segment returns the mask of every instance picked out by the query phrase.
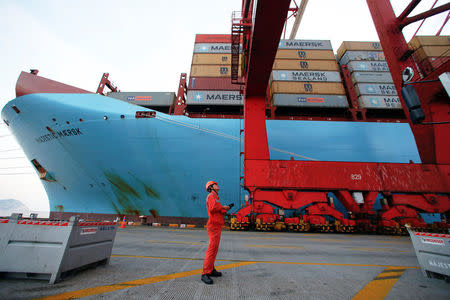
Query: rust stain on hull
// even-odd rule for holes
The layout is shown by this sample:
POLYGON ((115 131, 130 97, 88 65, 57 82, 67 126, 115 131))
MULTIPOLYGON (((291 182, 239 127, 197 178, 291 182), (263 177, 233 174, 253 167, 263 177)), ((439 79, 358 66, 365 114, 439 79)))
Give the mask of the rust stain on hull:
MULTIPOLYGON (((104 174, 107 180, 112 186, 112 190, 118 203, 111 203, 115 211, 120 214, 129 214, 140 215, 147 214, 148 210, 145 209, 138 203, 144 201, 150 197, 154 199, 160 199, 159 193, 157 192, 135 176, 129 172, 127 173, 132 176, 132 180, 138 182, 138 185, 131 183, 120 176, 112 172, 108 171, 103 171, 104 174), (146 197, 142 197, 140 193, 137 191, 139 185, 142 185, 145 192, 146 197)), ((160 214, 155 210, 153 210, 156 216, 160 214)))

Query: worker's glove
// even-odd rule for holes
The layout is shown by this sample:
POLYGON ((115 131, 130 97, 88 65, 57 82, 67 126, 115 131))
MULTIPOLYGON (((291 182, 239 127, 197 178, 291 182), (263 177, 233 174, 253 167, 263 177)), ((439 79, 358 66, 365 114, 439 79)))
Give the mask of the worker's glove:
POLYGON ((228 205, 230 209, 234 206, 234 203, 232 203, 228 205))

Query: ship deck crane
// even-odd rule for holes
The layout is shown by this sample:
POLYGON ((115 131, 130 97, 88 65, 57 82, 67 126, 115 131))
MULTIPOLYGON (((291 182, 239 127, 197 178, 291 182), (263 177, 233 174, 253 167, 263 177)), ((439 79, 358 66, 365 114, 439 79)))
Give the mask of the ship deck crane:
MULTIPOLYGON (((270 160, 265 119, 265 95, 283 26, 289 8, 290 0, 273 1, 269 0, 244 1, 242 5, 242 38, 233 38, 233 49, 238 41, 243 40, 244 66, 244 79, 240 82, 245 84, 244 121, 244 187, 250 193, 251 203, 242 208, 232 220, 232 229, 242 229, 250 223, 262 230, 285 227, 300 231, 315 227, 322 231, 334 230, 344 232, 354 231, 355 226, 365 230, 395 233, 403 233, 406 222, 416 227, 426 227, 418 212, 439 213, 448 213, 450 209, 450 125, 450 103, 441 83, 437 79, 442 73, 450 71, 449 60, 429 75, 420 78, 407 44, 401 32, 402 28, 410 23, 450 9, 448 3, 417 16, 407 17, 420 0, 414 0, 399 17, 395 16, 389 0, 367 0, 399 96, 403 85, 401 72, 407 67, 413 68, 415 76, 412 82, 423 81, 415 87, 426 117, 424 122, 418 124, 410 122, 422 160, 421 164, 338 162, 270 160), (277 222, 278 216, 272 213, 273 206, 285 209, 305 208, 307 213, 283 222, 277 222), (348 219, 335 209, 330 193, 340 200, 353 217, 348 219), (382 195, 382 212, 375 216, 372 208, 378 196, 382 195), (355 202, 355 197, 363 201, 355 202)), ((402 104, 408 117, 410 113, 402 98, 402 104)), ((448 226, 444 221, 437 225, 446 230, 448 226)))

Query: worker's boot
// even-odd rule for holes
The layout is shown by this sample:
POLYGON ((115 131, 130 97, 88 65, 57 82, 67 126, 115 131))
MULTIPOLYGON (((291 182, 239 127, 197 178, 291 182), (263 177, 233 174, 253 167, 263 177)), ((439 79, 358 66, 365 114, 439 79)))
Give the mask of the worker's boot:
POLYGON ((201 276, 201 280, 206 284, 213 284, 213 280, 210 278, 208 274, 204 274, 201 276))
POLYGON ((217 271, 218 270, 214 269, 213 270, 209 275, 209 276, 214 277, 221 277, 222 275, 222 273, 217 271))

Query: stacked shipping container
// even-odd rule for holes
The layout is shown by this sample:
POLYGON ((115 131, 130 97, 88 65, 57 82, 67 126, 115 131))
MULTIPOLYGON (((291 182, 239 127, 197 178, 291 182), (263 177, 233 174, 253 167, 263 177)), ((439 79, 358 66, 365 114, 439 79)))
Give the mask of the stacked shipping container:
POLYGON ((195 42, 188 89, 186 101, 187 105, 235 105, 243 106, 243 96, 240 91, 240 86, 231 83, 231 35, 226 35, 214 34, 210 35, 204 34, 197 34, 195 42))
POLYGON ((325 107, 340 107, 344 108, 348 107, 348 102, 345 95, 345 91, 331 45, 331 42, 327 40, 280 40, 279 48, 277 52, 269 85, 269 92, 268 96, 273 106, 280 107, 308 107, 312 108, 325 107))
POLYGON ((156 109, 161 110, 161 108, 166 108, 167 111, 171 105, 173 105, 175 98, 175 93, 171 92, 109 92, 106 96, 114 98, 133 104, 156 109))
POLYGON ((419 67, 424 74, 422 75, 427 75, 442 64, 446 62, 450 59, 450 36, 415 36, 408 44, 410 48, 413 52, 413 57, 419 67))
POLYGON ((340 65, 347 65, 350 72, 355 89, 357 93, 359 103, 362 108, 371 109, 392 109, 397 110, 402 108, 400 101, 398 96, 386 61, 379 42, 347 42, 342 43, 337 52, 337 56, 340 65))

